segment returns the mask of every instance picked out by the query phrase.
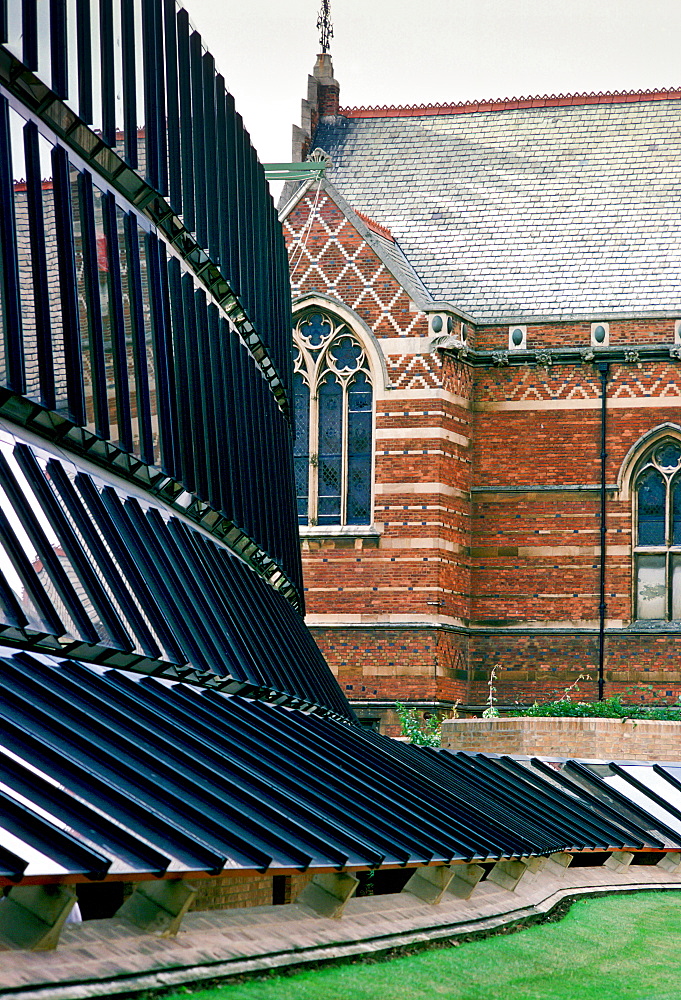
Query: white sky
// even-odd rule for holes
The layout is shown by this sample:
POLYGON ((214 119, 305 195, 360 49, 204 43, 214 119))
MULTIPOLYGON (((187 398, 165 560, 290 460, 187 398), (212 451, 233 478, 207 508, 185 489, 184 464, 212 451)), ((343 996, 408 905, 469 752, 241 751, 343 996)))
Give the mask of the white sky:
MULTIPOLYGON (((335 73, 341 87, 341 105, 447 103, 461 100, 611 90, 681 87, 681 0, 421 0, 409 4, 403 0, 330 0, 335 34, 331 47, 335 73)), ((214 55, 263 163, 291 160, 291 125, 300 121, 300 104, 318 50, 317 16, 321 0, 249 0, 248 4, 222 0, 184 0, 193 23, 214 55)))

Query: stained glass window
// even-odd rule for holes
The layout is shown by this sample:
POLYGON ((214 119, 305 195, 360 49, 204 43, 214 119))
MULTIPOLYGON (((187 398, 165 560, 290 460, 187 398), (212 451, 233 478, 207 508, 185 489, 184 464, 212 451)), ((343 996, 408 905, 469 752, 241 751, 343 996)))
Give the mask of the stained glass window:
POLYGON ((296 351, 294 388, 296 411, 296 432, 295 459, 299 521, 303 525, 360 525, 372 522, 373 397, 370 368, 363 344, 350 328, 329 314, 314 312, 305 314, 298 322, 294 332, 296 351))
POLYGON ((637 619, 658 620, 681 619, 681 447, 677 441, 667 441, 656 446, 644 457, 635 480, 636 513, 635 542, 635 613, 637 619))

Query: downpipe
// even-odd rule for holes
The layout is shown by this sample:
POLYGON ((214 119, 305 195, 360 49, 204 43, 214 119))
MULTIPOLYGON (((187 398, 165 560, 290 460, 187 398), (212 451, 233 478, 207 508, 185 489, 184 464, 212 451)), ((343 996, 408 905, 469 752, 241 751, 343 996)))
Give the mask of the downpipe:
POLYGON ((598 700, 603 702, 604 696, 605 624, 606 618, 605 580, 606 566, 606 464, 607 454, 606 445, 607 383, 610 365, 606 361, 597 364, 601 385, 601 419, 600 452, 601 473, 600 486, 600 568, 599 591, 599 640, 598 663, 598 700))

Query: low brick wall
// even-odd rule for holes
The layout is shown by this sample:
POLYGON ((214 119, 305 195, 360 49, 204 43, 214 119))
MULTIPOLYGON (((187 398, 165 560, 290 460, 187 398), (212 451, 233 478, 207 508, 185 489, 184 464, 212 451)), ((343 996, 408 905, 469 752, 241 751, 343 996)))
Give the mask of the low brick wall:
POLYGON ((493 719, 466 719, 444 720, 442 727, 442 746, 451 750, 615 760, 650 760, 681 761, 681 722, 665 721, 631 721, 615 719, 581 718, 506 717, 493 719))
POLYGON ((312 875, 302 873, 290 876, 279 876, 280 882, 276 892, 272 876, 229 876, 207 880, 197 881, 198 891, 190 909, 198 911, 225 909, 271 905, 275 902, 284 903, 293 902, 297 896, 311 879, 312 875))

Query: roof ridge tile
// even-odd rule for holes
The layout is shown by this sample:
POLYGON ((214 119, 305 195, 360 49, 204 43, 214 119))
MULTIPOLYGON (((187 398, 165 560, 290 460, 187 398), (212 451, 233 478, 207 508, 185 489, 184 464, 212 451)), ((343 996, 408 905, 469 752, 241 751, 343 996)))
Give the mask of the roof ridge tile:
POLYGON ((370 230, 392 242, 396 242, 390 230, 354 207, 353 210, 358 217, 365 223, 370 230))
POLYGON ((596 92, 577 94, 567 94, 490 99, 446 104, 426 104, 402 106, 387 105, 379 106, 362 106, 351 108, 339 108, 339 115, 348 118, 422 116, 426 114, 455 114, 531 108, 643 102, 650 101, 677 100, 681 99, 681 88, 663 88, 651 90, 596 92))

